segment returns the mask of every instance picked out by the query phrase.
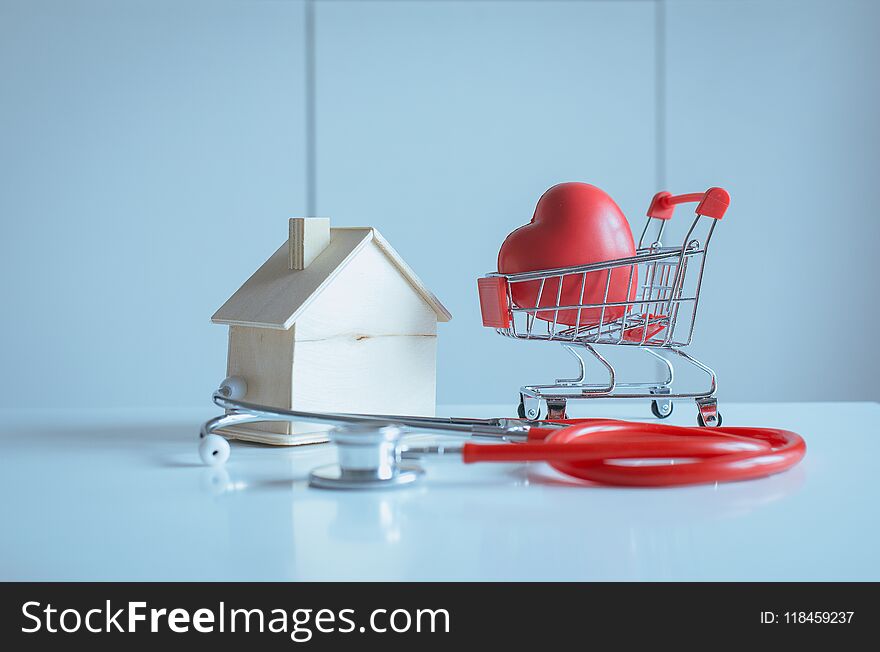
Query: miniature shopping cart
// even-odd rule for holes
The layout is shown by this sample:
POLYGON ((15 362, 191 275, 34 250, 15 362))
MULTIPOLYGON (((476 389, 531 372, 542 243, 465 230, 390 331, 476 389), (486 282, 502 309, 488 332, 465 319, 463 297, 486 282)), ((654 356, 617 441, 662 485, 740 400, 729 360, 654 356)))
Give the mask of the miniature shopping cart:
POLYGON ((717 381, 715 371, 683 350, 692 340, 706 256, 714 228, 729 206, 729 194, 721 188, 711 188, 705 192, 674 196, 667 192, 655 194, 634 256, 579 266, 506 274, 491 273, 478 280, 483 325, 514 339, 560 342, 578 361, 580 372, 576 378, 556 380, 555 384, 522 386, 520 390, 519 417, 529 419, 566 419, 566 401, 575 399, 604 398, 650 399, 652 412, 659 419, 672 415, 672 399, 694 399, 698 409, 698 423, 702 426, 718 426, 722 423, 716 400, 717 381), (596 349, 596 344, 640 348, 661 362, 666 377, 650 382, 619 382, 614 366, 596 349), (676 204, 697 202, 696 215, 680 246, 663 246, 661 240, 666 223, 672 216, 676 204), (688 363, 709 378, 705 391, 673 391, 675 357, 688 363), (590 354, 607 370, 607 383, 586 383, 585 352, 590 354), (649 230, 657 234, 650 245, 649 230))

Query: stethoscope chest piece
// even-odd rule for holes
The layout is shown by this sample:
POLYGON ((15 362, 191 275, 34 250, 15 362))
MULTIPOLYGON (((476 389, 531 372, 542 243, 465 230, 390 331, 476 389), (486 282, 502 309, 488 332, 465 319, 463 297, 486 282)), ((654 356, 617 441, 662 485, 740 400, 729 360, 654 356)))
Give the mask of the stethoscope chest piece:
POLYGON ((331 441, 337 445, 338 463, 317 468, 310 473, 309 485, 316 488, 361 490, 366 489, 389 489, 413 484, 423 476, 424 470, 416 464, 400 462, 401 439, 403 434, 402 428, 391 425, 363 423, 334 429, 330 434, 331 441))

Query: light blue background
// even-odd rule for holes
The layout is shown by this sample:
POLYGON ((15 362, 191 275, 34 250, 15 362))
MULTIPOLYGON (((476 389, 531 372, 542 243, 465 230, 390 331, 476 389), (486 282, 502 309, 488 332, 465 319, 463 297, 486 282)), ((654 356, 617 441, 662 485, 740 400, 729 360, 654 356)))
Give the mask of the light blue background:
POLYGON ((210 315, 286 237, 286 217, 316 212, 341 225, 373 225, 382 231, 456 316, 440 329, 438 401, 513 403, 518 384, 548 380, 572 370, 557 349, 506 341, 480 326, 474 278, 492 269, 504 234, 528 220, 540 192, 560 180, 584 180, 608 190, 639 229, 649 198, 660 187, 685 193, 723 184, 734 201, 713 242, 693 352, 717 368, 723 400, 877 400, 877 275, 874 251, 880 239, 873 194, 880 169, 878 2, 856 1, 341 2, 164 0, 0 0, 0 284, 0 407, 202 406, 225 370, 226 331, 209 323, 210 315))

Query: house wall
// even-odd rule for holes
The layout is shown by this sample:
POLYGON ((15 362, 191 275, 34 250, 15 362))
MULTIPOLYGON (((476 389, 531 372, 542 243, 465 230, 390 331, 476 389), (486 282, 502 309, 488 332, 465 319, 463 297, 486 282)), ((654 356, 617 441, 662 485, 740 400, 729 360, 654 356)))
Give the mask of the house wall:
MULTIPOLYGON (((287 331, 239 326, 231 326, 229 330, 229 342, 227 375, 243 376, 248 384, 246 400, 252 402, 283 408, 290 408, 291 371, 293 356, 293 328, 287 331)), ((286 422, 271 422, 267 423, 256 423, 230 429, 231 432, 246 433, 253 430, 281 434, 290 434, 290 425, 286 422)))
POLYGON ((295 324, 291 404, 294 409, 434 415, 436 396, 436 315, 375 244, 370 242, 315 300, 295 324))

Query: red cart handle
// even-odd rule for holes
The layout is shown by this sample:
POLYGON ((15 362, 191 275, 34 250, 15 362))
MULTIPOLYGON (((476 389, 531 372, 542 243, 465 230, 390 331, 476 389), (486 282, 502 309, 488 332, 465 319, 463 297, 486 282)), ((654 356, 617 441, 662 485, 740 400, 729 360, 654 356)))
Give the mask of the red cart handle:
POLYGON ((675 205, 685 203, 699 202, 694 213, 719 220, 723 217, 730 203, 730 197, 725 189, 718 187, 713 187, 702 193, 695 193, 675 195, 665 191, 658 192, 653 198, 647 213, 648 217, 666 220, 670 219, 673 215, 675 205))

